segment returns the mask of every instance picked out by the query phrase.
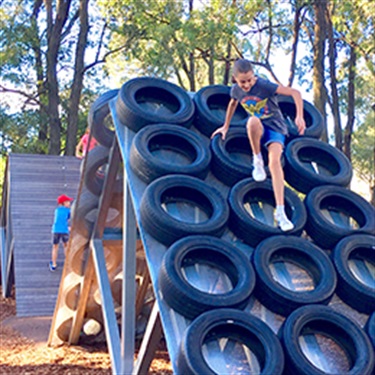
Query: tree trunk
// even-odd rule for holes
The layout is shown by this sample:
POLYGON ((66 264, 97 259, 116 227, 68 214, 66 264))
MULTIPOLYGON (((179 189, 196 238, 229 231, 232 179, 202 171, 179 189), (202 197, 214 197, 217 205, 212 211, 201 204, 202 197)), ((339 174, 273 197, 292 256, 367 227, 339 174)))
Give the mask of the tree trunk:
POLYGON ((208 66, 209 80, 209 84, 211 85, 215 84, 215 76, 214 65, 215 61, 214 56, 214 49, 212 46, 210 49, 210 55, 208 61, 208 66))
POLYGON ((60 154, 61 142, 60 136, 61 132, 61 122, 59 116, 59 92, 57 76, 57 71, 58 53, 61 41, 61 34, 68 16, 71 0, 62 0, 57 2, 57 6, 55 20, 53 20, 53 13, 52 0, 44 0, 47 12, 47 37, 48 41, 47 58, 47 80, 48 102, 47 109, 49 118, 50 134, 49 148, 48 153, 56 155, 60 154))
MULTIPOLYGON (((302 11, 305 6, 306 5, 298 6, 298 2, 297 1, 296 9, 294 17, 293 30, 293 34, 292 53, 290 69, 289 77, 288 82, 288 86, 292 86, 294 81, 296 65, 297 52, 297 48, 299 40, 299 35, 301 27, 302 20, 301 19, 301 15, 302 11)), ((303 20, 303 15, 302 18, 303 20)))
POLYGON ((355 71, 356 65, 356 53, 355 49, 352 45, 350 48, 349 70, 348 97, 348 102, 347 123, 345 128, 344 145, 344 152, 350 161, 351 159, 351 141, 354 124, 355 118, 355 79, 356 75, 355 71))
POLYGON ((336 63, 337 55, 336 44, 334 38, 333 32, 333 28, 331 16, 329 9, 327 7, 327 18, 328 40, 329 68, 331 88, 332 104, 332 111, 334 123, 335 145, 339 150, 342 150, 342 129, 340 112, 339 107, 339 100, 337 87, 336 76, 336 63))
MULTIPOLYGON (((38 19, 40 9, 43 3, 43 0, 36 0, 33 7, 33 12, 31 18, 31 24, 35 37, 32 39, 31 46, 34 53, 35 61, 35 69, 37 77, 37 83, 36 83, 38 95, 38 100, 40 104, 38 110, 37 109, 39 120, 38 139, 42 144, 47 140, 48 130, 46 115, 46 108, 45 106, 47 102, 45 93, 44 88, 44 73, 42 57, 41 45, 39 36, 38 19)), ((42 147, 37 152, 44 153, 42 147)))
MULTIPOLYGON (((372 183, 370 187, 371 195, 371 203, 374 207, 375 205, 375 180, 373 177, 372 179, 372 183)), ((373 151, 373 164, 375 167, 375 146, 374 144, 373 151)))
MULTIPOLYGON (((371 180, 372 182, 370 186, 371 197, 371 201, 370 201, 373 206, 375 206, 375 178, 372 178, 371 180)), ((375 168, 375 144, 373 147, 373 165, 375 168)), ((373 103, 372 108, 375 112, 375 104, 374 105, 373 103)))
POLYGON ((228 42, 227 47, 227 54, 225 60, 225 67, 223 83, 224 85, 228 85, 230 82, 230 66, 231 56, 232 46, 230 42, 228 42))
POLYGON ((327 117, 326 110, 326 92, 324 74, 324 52, 327 32, 326 31, 326 24, 325 11, 327 7, 327 0, 314 0, 313 6, 315 17, 314 38, 313 53, 314 51, 313 62, 313 100, 316 107, 321 113, 323 117, 325 126, 324 127, 324 131, 322 137, 323 141, 328 142, 328 135, 326 121, 327 117))
MULTIPOLYGON (((188 75, 190 87, 190 91, 194 92, 196 91, 195 78, 195 62, 194 53, 192 50, 189 54, 189 75, 188 75)), ((189 0, 189 13, 190 15, 193 11, 193 0, 189 0)))
POLYGON ((88 31, 89 26, 88 19, 88 6, 89 0, 80 0, 80 10, 79 14, 80 24, 80 30, 77 43, 75 57, 74 77, 69 100, 69 105, 68 120, 66 142, 66 148, 65 155, 72 156, 75 154, 76 140, 78 124, 78 118, 79 104, 83 85, 84 71, 84 58, 87 41, 88 31))

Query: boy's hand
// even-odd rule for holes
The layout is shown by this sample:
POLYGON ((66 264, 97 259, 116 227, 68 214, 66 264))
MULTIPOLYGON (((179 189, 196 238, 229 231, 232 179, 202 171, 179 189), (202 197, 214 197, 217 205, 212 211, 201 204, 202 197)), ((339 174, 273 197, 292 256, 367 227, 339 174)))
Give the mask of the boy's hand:
POLYGON ((221 138, 224 140, 226 136, 226 134, 228 130, 225 126, 224 124, 223 126, 222 126, 217 129, 212 133, 211 138, 212 140, 217 134, 221 134, 221 138))
POLYGON ((295 123, 297 127, 298 131, 299 134, 302 135, 304 134, 306 127, 305 121, 303 117, 296 117, 295 119, 295 123))

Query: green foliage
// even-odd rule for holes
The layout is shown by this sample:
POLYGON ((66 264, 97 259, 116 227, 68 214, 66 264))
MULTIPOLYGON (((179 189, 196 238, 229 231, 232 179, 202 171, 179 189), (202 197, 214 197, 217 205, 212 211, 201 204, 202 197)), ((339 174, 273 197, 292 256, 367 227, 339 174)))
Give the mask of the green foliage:
POLYGON ((334 27, 341 37, 348 45, 356 46, 357 54, 365 58, 365 63, 367 68, 375 79, 375 69, 373 59, 375 52, 375 36, 374 32, 375 22, 375 2, 367 0, 335 0, 333 3, 334 11, 332 19, 334 27))
POLYGON ((9 115, 4 109, 0 107, 0 151, 3 156, 10 152, 23 153, 38 153, 42 154, 47 152, 47 142, 38 141, 38 132, 40 117, 39 113, 33 110, 26 110, 18 112, 9 115))
MULTIPOLYGON (((193 9, 189 10, 187 1, 180 1, 168 0, 160 1, 146 0, 142 2, 135 0, 113 0, 109 1, 101 1, 103 14, 107 15, 113 32, 111 43, 112 49, 131 41, 131 48, 125 50, 122 57, 117 56, 108 63, 109 72, 117 71, 118 64, 124 65, 123 80, 127 79, 135 70, 142 74, 160 77, 166 79, 173 79, 177 71, 182 78, 184 85, 187 85, 188 74, 196 74, 202 77, 200 69, 206 69, 205 75, 207 76, 208 64, 213 62, 216 68, 218 61, 224 62, 227 52, 227 46, 230 41, 238 41, 237 31, 240 25, 248 21, 251 14, 255 14, 256 9, 250 7, 249 2, 239 1, 235 8, 232 1, 226 0, 220 0, 204 3, 193 1, 193 9), (189 59, 193 55, 196 70, 193 72, 189 70, 189 59), (131 71, 125 67, 131 62, 135 68, 131 71), (106 11, 109 6, 114 10, 110 16, 106 11)), ((255 7, 262 2, 252 2, 255 7)), ((208 84, 207 79, 202 84, 208 84)))
POLYGON ((23 5, 8 1, 4 1, 0 10, 0 62, 0 73, 3 80, 10 80, 17 86, 26 82, 30 82, 29 70, 33 63, 32 55, 29 50, 32 39, 31 25, 29 19, 31 15, 30 10, 30 1, 23 2, 23 5))
MULTIPOLYGON (((47 80, 47 58, 48 50, 46 5, 43 1, 26 0, 22 1, 2 0, 2 5, 0 11, 0 72, 1 76, 0 89, 2 107, 1 111, 2 121, 0 132, 2 152, 12 151, 17 152, 40 153, 48 152, 48 146, 51 122, 49 120, 50 113, 47 109, 49 94, 47 80)), ((61 35, 61 39, 56 66, 60 104, 59 108, 61 137, 62 153, 67 134, 69 103, 73 77, 75 73, 75 58, 79 29, 79 21, 75 16, 80 4, 80 0, 72 0, 69 16, 61 35)), ((100 22, 98 13, 95 9, 95 0, 90 4, 90 20, 91 24, 88 44, 89 48, 96 48, 105 54, 105 34, 99 49, 98 42, 102 33, 103 22, 100 22)), ((103 71, 94 66, 85 74, 84 85, 91 89, 84 90, 86 96, 93 100, 94 93, 105 88, 103 71)), ((89 103, 83 97, 79 115, 78 134, 87 126, 84 116, 87 115, 89 103)), ((101 55, 94 53, 92 49, 86 56, 89 63, 94 63, 96 58, 101 59, 101 55)), ((52 1, 53 14, 59 4, 52 1)))
POLYGON ((364 121, 356 130, 353 134, 352 145, 352 165, 357 172, 361 179, 368 182, 370 187, 375 184, 375 168, 374 164, 375 152, 375 112, 371 110, 368 114, 364 121))
MULTIPOLYGON (((306 91, 311 90, 313 83, 311 71, 314 58, 313 48, 315 19, 311 0, 294 0, 289 2, 276 0, 142 0, 90 0, 91 29, 88 45, 87 63, 91 63, 95 58, 102 30, 99 9, 111 32, 105 34, 100 57, 110 49, 119 51, 108 56, 105 64, 88 71, 85 77, 85 87, 80 106, 77 138, 82 134, 87 125, 87 113, 90 105, 100 93, 106 91, 106 78, 111 77, 112 86, 119 87, 127 79, 142 75, 155 76, 176 82, 190 91, 192 79, 196 90, 209 83, 209 74, 213 73, 215 83, 221 83, 228 67, 239 55, 235 48, 244 56, 260 64, 270 64, 267 68, 256 67, 258 74, 266 73, 269 78, 270 69, 277 68, 280 63, 286 65, 291 54, 293 38, 293 23, 296 9, 303 5, 304 20, 299 31, 298 56, 294 73, 306 91), (266 54, 270 45, 270 56, 266 54)), ((7 94, 1 103, 13 104, 11 109, 4 105, 0 106, 0 152, 47 152, 47 140, 40 140, 39 134, 49 125, 43 107, 46 103, 45 56, 47 45, 45 6, 42 6, 36 23, 31 21, 35 0, 2 0, 0 11, 0 85, 22 93, 19 97, 14 93, 7 94), (37 82, 37 57, 32 49, 40 45, 43 81, 37 82), (13 107, 16 97, 24 100, 17 108, 13 107)), ((355 88, 356 92, 356 131, 353 137, 353 163, 364 157, 366 142, 358 140, 362 137, 369 141, 371 134, 365 129, 370 118, 370 105, 375 102, 374 83, 375 75, 373 60, 375 49, 374 21, 375 17, 375 2, 366 0, 331 0, 329 4, 333 22, 335 43, 338 55, 336 59, 336 81, 339 93, 340 109, 343 115, 347 113, 348 93, 348 70, 349 46, 356 48, 357 55, 355 88)), ((74 51, 78 29, 76 24, 64 36, 57 66, 59 81, 62 144, 67 131, 68 104, 74 68, 74 51)), ((74 0, 69 16, 71 21, 79 0, 74 0)), ((330 78, 327 70, 325 84, 330 95, 330 78)), ((363 171, 370 179, 371 167, 366 167, 363 171)), ((280 81, 285 81, 287 77, 281 77, 280 81)))

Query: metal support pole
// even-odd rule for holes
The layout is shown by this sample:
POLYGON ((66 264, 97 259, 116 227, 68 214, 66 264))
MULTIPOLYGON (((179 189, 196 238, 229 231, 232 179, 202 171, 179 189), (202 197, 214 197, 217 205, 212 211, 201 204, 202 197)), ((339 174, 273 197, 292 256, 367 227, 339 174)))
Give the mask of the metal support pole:
POLYGON ((155 355, 157 348, 162 336, 162 328, 159 311, 157 304, 156 301, 153 306, 152 311, 149 318, 146 330, 138 355, 137 361, 132 375, 140 375, 147 374, 152 361, 155 355))
POLYGON ((91 243, 97 279, 100 291, 102 310, 108 347, 112 364, 112 373, 115 375, 119 375, 121 367, 120 352, 120 337, 116 318, 114 305, 112 297, 111 289, 106 268, 106 263, 104 255, 103 242, 101 239, 93 239, 91 243))
POLYGON ((126 177, 124 175, 124 210, 123 233, 123 282, 122 289, 123 293, 122 300, 122 330, 121 339, 122 375, 132 374, 134 360, 135 334, 135 295, 136 249, 136 224, 134 210, 126 177))

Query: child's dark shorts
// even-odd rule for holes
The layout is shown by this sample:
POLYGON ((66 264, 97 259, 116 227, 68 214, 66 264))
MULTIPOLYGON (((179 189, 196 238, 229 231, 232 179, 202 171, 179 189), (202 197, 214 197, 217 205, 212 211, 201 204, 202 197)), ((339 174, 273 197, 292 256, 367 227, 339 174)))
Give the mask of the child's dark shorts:
POLYGON ((272 143, 276 142, 281 144, 283 147, 285 143, 285 135, 282 134, 271 129, 267 126, 263 126, 264 130, 263 129, 263 134, 261 139, 261 143, 265 145, 267 147, 272 143))
POLYGON ((59 243, 61 238, 63 243, 67 243, 69 240, 69 234, 65 233, 53 233, 52 236, 52 241, 54 245, 59 243))

